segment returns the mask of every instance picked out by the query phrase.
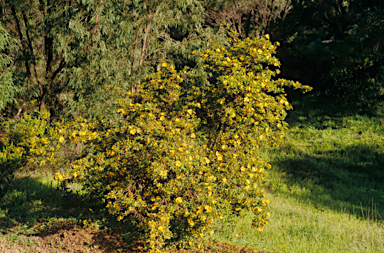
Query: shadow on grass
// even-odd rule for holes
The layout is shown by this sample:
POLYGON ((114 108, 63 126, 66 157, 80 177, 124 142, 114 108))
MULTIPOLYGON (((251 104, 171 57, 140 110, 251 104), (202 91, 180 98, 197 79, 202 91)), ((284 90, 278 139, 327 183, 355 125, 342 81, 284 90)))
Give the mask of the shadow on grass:
POLYGON ((282 147, 279 152, 289 153, 281 156, 272 162, 274 169, 283 178, 284 183, 279 185, 275 185, 273 190, 282 193, 292 195, 304 202, 310 203, 319 208, 328 208, 345 211, 363 218, 368 218, 381 221, 384 216, 384 154, 373 147, 358 145, 341 149, 317 151, 311 154, 301 154, 297 153, 293 150, 287 150, 282 147))
POLYGON ((273 168, 270 176, 277 178, 272 180, 271 190, 295 196, 299 200, 312 203, 316 208, 328 208, 345 211, 360 217, 375 219, 382 221, 384 217, 384 151, 383 146, 384 130, 384 106, 379 106, 368 116, 356 106, 336 105, 321 93, 313 93, 303 96, 303 100, 294 102, 294 110, 288 112, 287 122, 293 130, 289 134, 293 142, 289 141, 273 151, 271 164, 273 168), (328 134, 322 135, 323 130, 328 134), (365 141, 361 142, 362 137, 365 141))
POLYGON ((338 99, 331 98, 322 92, 309 92, 301 97, 299 100, 291 101, 293 108, 294 109, 287 112, 288 114, 286 120, 289 122, 290 126, 299 126, 303 124, 314 126, 319 124, 319 118, 327 116, 339 119, 346 116, 361 115, 368 115, 371 117, 384 117, 384 102, 378 103, 373 106, 368 108, 361 103, 357 102, 354 104, 344 104, 338 99))
POLYGON ((4 237, 11 236, 22 236, 32 237, 46 247, 41 249, 50 251, 50 246, 55 249, 62 250, 64 246, 71 252, 82 252, 92 245, 96 245, 98 252, 114 252, 126 246, 122 241, 120 233, 116 233, 116 226, 107 223, 101 224, 107 229, 101 229, 96 226, 92 226, 82 227, 84 220, 91 221, 99 220, 99 217, 89 209, 94 207, 88 204, 78 196, 69 194, 64 195, 51 183, 44 183, 39 179, 27 177, 16 179, 12 182, 11 188, 0 201, 0 232, 4 237))
POLYGON ((33 178, 25 177, 26 178, 15 179, 12 183, 11 187, 0 203, 0 217, 3 216, 0 220, 1 224, 0 228, 3 229, 10 228, 16 224, 23 224, 29 227, 34 226, 36 222, 43 222, 49 218, 68 217, 75 217, 80 215, 84 211, 85 207, 81 205, 81 201, 75 197, 65 197, 51 184, 45 184, 33 178))

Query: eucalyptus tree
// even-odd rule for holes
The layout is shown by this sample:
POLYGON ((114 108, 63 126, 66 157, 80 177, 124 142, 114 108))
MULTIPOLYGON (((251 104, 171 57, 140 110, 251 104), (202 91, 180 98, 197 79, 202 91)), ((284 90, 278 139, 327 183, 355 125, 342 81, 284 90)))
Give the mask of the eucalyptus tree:
POLYGON ((65 90, 65 83, 61 75, 68 64, 67 60, 61 51, 56 38, 65 32, 69 17, 66 13, 67 2, 59 2, 39 1, 35 0, 29 1, 11 0, 3 3, 3 7, 1 10, 1 19, 5 28, 9 33, 12 38, 17 40, 19 50, 10 50, 9 53, 15 59, 14 82, 16 87, 22 91, 16 98, 19 103, 10 105, 5 112, 6 116, 11 117, 24 108, 24 109, 36 107, 40 110, 46 109, 53 109, 59 105, 61 91, 65 90))
MULTIPOLYGON (((10 0, 5 3, 1 17, 5 27, 12 37, 17 39, 20 50, 11 52, 16 61, 15 84, 24 91, 23 95, 18 97, 19 102, 27 103, 26 109, 35 110, 49 109, 53 115, 63 112, 73 116, 83 115, 106 117, 114 114, 115 99, 125 92, 134 91, 143 78, 155 70, 161 59, 180 65, 188 64, 194 66, 196 62, 191 53, 194 49, 207 47, 212 39, 217 41, 222 37, 204 26, 204 9, 200 1, 194 0, 140 0, 122 0, 102 1, 86 0, 82 1, 66 0, 34 0, 30 1, 10 0)), ((10 115, 16 112, 11 110, 10 115)))
MULTIPOLYGON (((9 51, 13 49, 15 45, 15 41, 11 38, 7 31, 2 27, 0 22, 0 111, 5 108, 8 103, 14 102, 14 97, 18 90, 14 85, 12 76, 14 71, 13 60, 9 55, 9 51)), ((0 120, 4 120, 1 114, 0 115, 0 120)))

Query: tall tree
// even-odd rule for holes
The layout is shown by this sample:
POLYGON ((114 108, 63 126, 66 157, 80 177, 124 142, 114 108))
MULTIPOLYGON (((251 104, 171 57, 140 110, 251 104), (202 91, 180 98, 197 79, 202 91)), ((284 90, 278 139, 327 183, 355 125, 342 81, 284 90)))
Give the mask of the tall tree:
MULTIPOLYGON (((20 107, 32 101, 36 100, 40 110, 50 107, 54 107, 59 101, 57 94, 57 87, 63 89, 63 82, 60 81, 60 76, 67 64, 64 56, 58 49, 57 42, 54 38, 64 30, 67 22, 63 22, 66 18, 65 11, 67 4, 65 1, 61 2, 55 1, 28 1, 13 0, 5 2, 2 18, 5 27, 12 37, 16 39, 20 50, 16 51, 12 51, 16 63, 15 78, 15 83, 23 92, 23 96, 18 98, 20 107), (56 23, 54 17, 60 18, 56 23)), ((8 112, 8 116, 12 116, 15 112, 12 108, 8 112)), ((21 107, 17 110, 23 109, 21 107)))
MULTIPOLYGON (((11 38, 7 31, 2 27, 0 22, 0 111, 6 107, 8 103, 14 102, 14 97, 18 90, 14 85, 12 76, 15 67, 14 67, 12 58, 9 55, 9 51, 12 50, 15 45, 15 41, 11 38)), ((4 120, 0 113, 0 120, 4 120)))
MULTIPOLYGON (((19 41, 20 52, 13 52, 16 62, 15 83, 26 92, 18 99, 27 102, 36 101, 39 110, 50 109, 52 116, 63 110, 74 116, 89 115, 106 117, 114 111, 114 101, 116 96, 122 92, 133 91, 145 76, 155 70, 160 58, 181 64, 182 61, 196 64, 190 53, 194 49, 206 47, 214 36, 210 29, 202 28, 204 9, 198 0, 185 0, 181 1, 171 0, 157 1, 153 0, 131 1, 127 0, 99 1, 86 0, 82 1, 65 0, 29 1, 12 0, 5 4, 2 19, 11 36, 19 41)), ((9 116, 15 113, 15 109, 8 112, 9 116)))

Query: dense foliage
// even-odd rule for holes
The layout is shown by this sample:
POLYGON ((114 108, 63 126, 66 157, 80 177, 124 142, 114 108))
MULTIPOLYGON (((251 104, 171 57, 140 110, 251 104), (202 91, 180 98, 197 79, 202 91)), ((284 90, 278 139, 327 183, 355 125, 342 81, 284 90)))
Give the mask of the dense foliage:
POLYGON ((49 110, 52 118, 57 119, 61 116, 72 117, 84 116, 82 117, 96 116, 116 121, 116 105, 114 101, 118 95, 111 89, 107 90, 106 87, 118 86, 127 91, 135 88, 147 74, 153 73, 160 59, 166 58, 178 64, 194 64, 192 50, 207 48, 208 40, 213 39, 217 42, 224 41, 220 33, 214 33, 208 28, 203 26, 204 9, 200 1, 119 1, 28 1, 12 0, 6 1, 2 10, 1 21, 12 38, 16 40, 21 50, 8 50, 7 55, 13 57, 15 63, 14 80, 16 86, 23 92, 12 98, 19 103, 12 103, 6 108, 0 108, 4 117, 13 117, 20 110, 27 112, 49 110))
POLYGON ((8 32, 4 29, 0 22, 0 84, 1 82, 0 89, 0 110, 2 110, 6 107, 8 103, 13 102, 15 94, 17 90, 13 83, 13 79, 12 77, 14 69, 12 65, 12 59, 7 53, 12 47, 15 43, 13 39, 10 36, 8 32))
POLYGON ((58 132, 57 127, 49 122, 50 115, 47 111, 43 111, 41 114, 35 117, 28 115, 21 117, 15 121, 10 120, 2 124, 2 131, 0 143, 0 176, 2 180, 0 183, 0 197, 2 197, 7 191, 15 172, 24 166, 28 165, 28 167, 39 166, 45 166, 50 163, 56 161, 56 157, 59 153, 55 152, 60 149, 58 132))
POLYGON ((318 1, 309 1, 292 1, 292 11, 285 20, 281 22, 279 39, 283 40, 282 61, 284 65, 283 73, 286 78, 292 78, 314 86, 316 90, 324 93, 332 102, 336 106, 348 108, 350 112, 370 113, 371 114, 376 112, 383 99, 383 70, 380 63, 382 59, 382 26, 384 18, 382 1, 330 1, 326 0, 318 1))

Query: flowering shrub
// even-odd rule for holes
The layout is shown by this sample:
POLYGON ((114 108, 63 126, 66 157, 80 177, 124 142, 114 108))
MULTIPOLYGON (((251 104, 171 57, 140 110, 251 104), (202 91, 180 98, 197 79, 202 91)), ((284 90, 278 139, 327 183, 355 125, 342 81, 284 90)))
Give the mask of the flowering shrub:
POLYGON ((253 224, 261 231, 268 222, 268 202, 263 191, 264 169, 271 167, 260 157, 259 146, 264 144, 275 145, 284 136, 286 110, 290 107, 283 92, 283 87, 308 88, 283 79, 272 80, 277 71, 268 67, 277 68, 280 64, 274 56, 276 46, 271 43, 269 38, 238 40, 234 34, 230 48, 219 47, 203 52, 195 52, 201 59, 206 76, 197 71, 186 68, 180 72, 164 62, 155 74, 148 77, 135 93, 129 93, 117 101, 121 107, 118 111, 125 119, 125 123, 118 127, 111 127, 103 122, 83 121, 71 126, 65 136, 72 140, 84 142, 88 151, 88 155, 74 162, 71 170, 65 175, 57 174, 55 179, 62 182, 63 190, 68 183, 75 182, 82 184, 85 191, 94 198, 103 200, 109 213, 115 215, 118 221, 132 223, 145 234, 147 251, 160 252, 166 240, 184 238, 191 235, 197 239, 214 232, 208 229, 209 225, 228 211, 239 214, 246 209, 256 214, 253 224))
POLYGON ((15 171, 28 164, 29 166, 34 165, 42 166, 48 162, 53 162, 56 160, 55 153, 60 147, 60 146, 57 140, 59 135, 58 136, 57 128, 51 125, 49 121, 50 114, 46 111, 44 111, 37 117, 32 117, 27 114, 15 121, 11 120, 3 123, 2 145, 0 147, 0 178, 2 178, 2 182, 0 182, 0 197, 6 192, 15 171))

